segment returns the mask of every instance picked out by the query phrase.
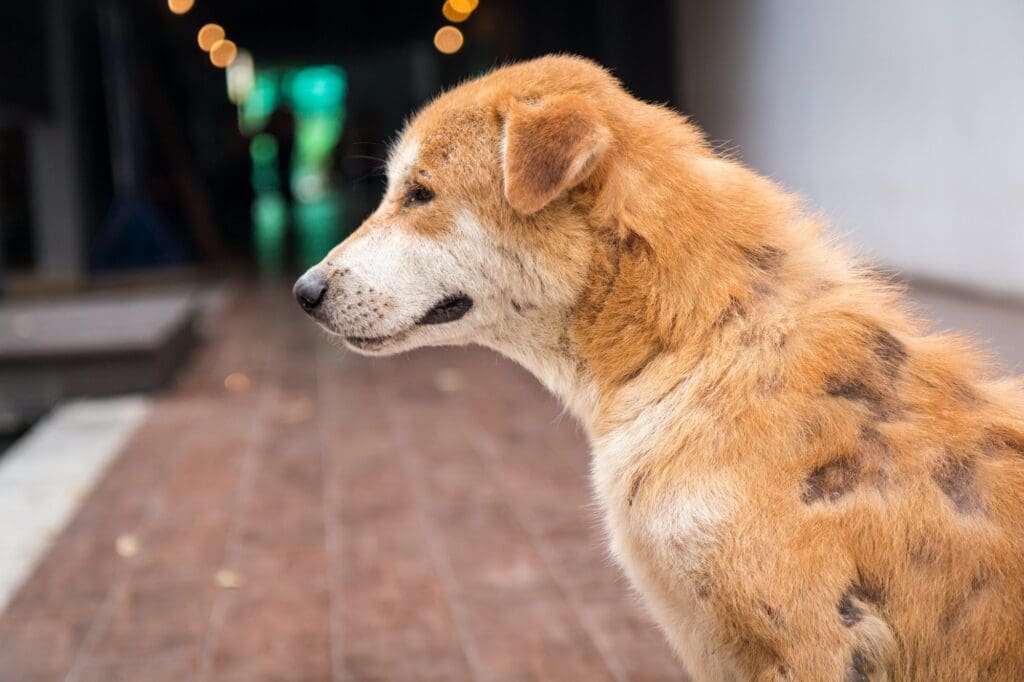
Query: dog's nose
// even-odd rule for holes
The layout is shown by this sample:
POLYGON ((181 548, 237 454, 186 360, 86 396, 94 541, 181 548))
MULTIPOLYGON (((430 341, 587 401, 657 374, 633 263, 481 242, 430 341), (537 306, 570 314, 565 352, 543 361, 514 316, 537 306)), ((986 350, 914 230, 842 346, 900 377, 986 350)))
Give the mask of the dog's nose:
POLYGON ((327 284, 325 279, 318 275, 311 273, 306 273, 297 280, 293 288, 293 293, 300 306, 308 313, 310 313, 317 308, 322 301, 327 290, 327 284))

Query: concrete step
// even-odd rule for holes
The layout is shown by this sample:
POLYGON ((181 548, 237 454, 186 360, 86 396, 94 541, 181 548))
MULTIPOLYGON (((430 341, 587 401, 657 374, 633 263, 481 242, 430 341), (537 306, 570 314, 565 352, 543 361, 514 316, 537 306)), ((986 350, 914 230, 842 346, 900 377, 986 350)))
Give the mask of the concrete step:
POLYGON ((165 384, 196 343, 195 324, 199 308, 199 298, 194 290, 169 293, 98 295, 5 303, 0 306, 0 415, 7 423, 33 419, 64 399, 151 391, 165 384))

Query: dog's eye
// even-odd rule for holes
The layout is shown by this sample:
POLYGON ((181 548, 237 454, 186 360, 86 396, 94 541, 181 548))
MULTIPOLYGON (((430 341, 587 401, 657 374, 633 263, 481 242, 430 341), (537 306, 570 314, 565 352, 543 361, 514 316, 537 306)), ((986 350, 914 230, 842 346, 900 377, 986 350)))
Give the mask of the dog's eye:
POLYGON ((406 193, 403 203, 405 207, 428 203, 434 198, 434 194, 432 190, 420 184, 414 184, 406 193))

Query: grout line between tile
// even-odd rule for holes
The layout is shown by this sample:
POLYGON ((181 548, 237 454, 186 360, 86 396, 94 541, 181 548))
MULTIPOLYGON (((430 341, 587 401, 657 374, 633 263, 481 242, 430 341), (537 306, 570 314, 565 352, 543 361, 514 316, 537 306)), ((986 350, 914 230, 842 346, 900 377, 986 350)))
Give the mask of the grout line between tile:
POLYGON ((624 682, 629 679, 621 662, 611 651, 601 634, 594 629, 586 616, 578 593, 557 568, 553 550, 550 545, 540 534, 515 502, 501 476, 497 475, 501 459, 494 442, 494 436, 478 425, 467 412, 464 402, 460 402, 458 409, 467 417, 456 421, 462 424, 463 433, 467 435, 467 445, 477 456, 483 469, 505 499, 505 505, 512 510, 512 516, 534 546, 552 580, 559 589, 583 630, 592 643, 610 674, 619 682, 624 682), (475 442, 479 447, 470 444, 475 442))
MULTIPOLYGON (((247 443, 232 507, 231 520, 221 565, 227 567, 235 566, 239 557, 242 533, 245 526, 245 513, 255 488, 255 483, 267 431, 268 413, 276 385, 280 378, 277 373, 278 367, 271 359, 267 359, 263 366, 265 381, 260 387, 261 394, 251 419, 253 425, 247 443)), ((212 670, 213 658, 230 604, 232 595, 226 590, 219 590, 215 596, 206 633, 203 639, 199 660, 199 668, 196 679, 203 682, 209 678, 212 670)), ((274 358, 274 353, 280 351, 273 346, 283 338, 283 327, 271 324, 269 328, 273 330, 268 346, 272 348, 269 358, 274 358)), ((276 307, 280 305, 272 291, 263 297, 269 306, 276 307)))
MULTIPOLYGON (((80 676, 85 660, 91 657, 93 651, 107 631, 118 606, 137 565, 136 561, 129 559, 124 561, 118 569, 102 603, 74 656, 72 665, 65 677, 65 682, 76 682, 80 676)), ((143 520, 136 532, 136 537, 142 546, 146 546, 146 538, 152 530, 166 502, 167 490, 163 489, 148 502, 143 520)), ((173 460, 167 466, 161 480, 170 480, 181 466, 190 445, 200 435, 193 430, 183 437, 174 450, 173 460)))
POLYGON ((447 596, 453 620, 471 676, 475 680, 485 680, 484 668, 467 622, 467 616, 459 601, 457 582, 431 514, 428 510, 429 504, 421 482, 423 478, 418 458, 413 455, 416 446, 403 436, 391 401, 384 399, 380 381, 375 381, 373 389, 388 424, 402 468, 410 488, 415 506, 426 536, 428 546, 438 577, 447 596))
MULTIPOLYGON (((343 536, 339 511, 339 487, 338 475, 322 418, 318 408, 317 421, 321 454, 322 492, 322 508, 328 568, 329 621, 330 633, 329 637, 332 677, 334 682, 342 682, 346 677, 344 653, 344 638, 341 596, 337 587, 343 576, 342 547, 343 536)), ((318 342, 316 350, 316 375, 317 401, 321 407, 330 405, 330 389, 328 382, 332 377, 325 359, 326 345, 318 342)))

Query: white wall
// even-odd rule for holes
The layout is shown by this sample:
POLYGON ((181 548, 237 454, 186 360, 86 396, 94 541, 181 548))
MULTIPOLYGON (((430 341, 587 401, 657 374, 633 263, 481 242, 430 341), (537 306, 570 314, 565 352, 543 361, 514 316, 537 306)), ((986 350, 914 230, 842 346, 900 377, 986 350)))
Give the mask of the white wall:
POLYGON ((1024 0, 679 0, 680 94, 685 105, 714 140, 725 141, 745 162, 804 195, 870 256, 912 274, 930 276, 997 291, 1024 293, 1024 0))

